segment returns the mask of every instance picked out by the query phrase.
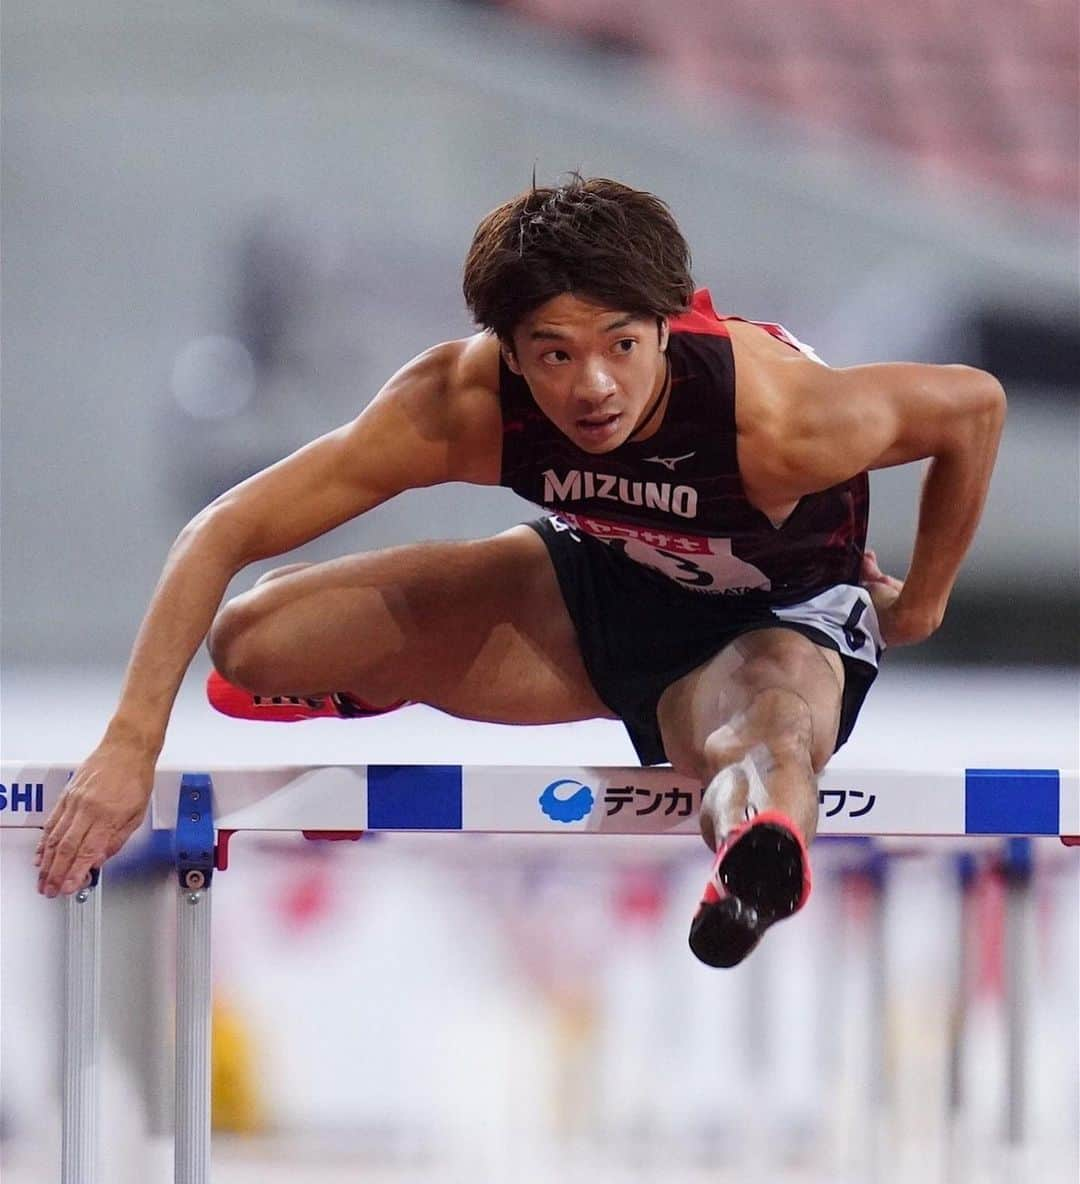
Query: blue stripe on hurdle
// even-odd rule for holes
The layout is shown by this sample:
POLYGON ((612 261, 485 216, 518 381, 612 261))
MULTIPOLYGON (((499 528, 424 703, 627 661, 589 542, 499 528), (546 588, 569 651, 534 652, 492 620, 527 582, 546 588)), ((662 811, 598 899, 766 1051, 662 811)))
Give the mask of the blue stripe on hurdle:
POLYGON ((424 765, 370 765, 367 770, 367 809, 368 827, 373 830, 460 830, 462 826, 462 766, 424 765))
POLYGON ((970 834, 1058 834, 1060 825, 1060 775, 1058 770, 967 769, 965 786, 965 833, 970 834))

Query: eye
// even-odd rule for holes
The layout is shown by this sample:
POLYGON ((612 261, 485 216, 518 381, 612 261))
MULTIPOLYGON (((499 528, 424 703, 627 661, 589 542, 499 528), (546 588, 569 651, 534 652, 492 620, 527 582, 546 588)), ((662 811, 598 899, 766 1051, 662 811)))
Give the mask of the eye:
POLYGON ((541 355, 541 360, 549 364, 558 365, 570 361, 567 351, 556 349, 547 352, 541 355))
POLYGON ((614 349, 616 353, 627 354, 633 350, 638 342, 633 338, 621 339, 615 343, 614 349))

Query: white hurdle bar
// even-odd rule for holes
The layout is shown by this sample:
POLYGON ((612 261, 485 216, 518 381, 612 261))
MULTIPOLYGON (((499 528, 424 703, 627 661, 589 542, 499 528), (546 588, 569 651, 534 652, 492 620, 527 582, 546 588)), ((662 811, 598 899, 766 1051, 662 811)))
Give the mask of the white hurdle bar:
MULTIPOLYGON (((213 872, 227 867, 228 839, 234 831, 301 831, 314 837, 379 832, 424 832, 697 836, 701 785, 668 769, 558 766, 370 765, 272 768, 233 768, 197 773, 161 769, 155 778, 151 817, 154 829, 174 830, 178 879, 176 1184, 208 1184, 210 1167, 211 884, 213 872)), ((940 772, 828 769, 819 782, 821 836, 931 837, 1056 836, 1080 845, 1080 775, 1055 769, 965 769, 940 772)), ((96 1184, 98 1156, 97 1138, 100 888, 94 885, 67 900, 65 1065, 61 1184, 96 1184)), ((6 763, 0 766, 0 827, 40 828, 72 775, 70 766, 6 763)))

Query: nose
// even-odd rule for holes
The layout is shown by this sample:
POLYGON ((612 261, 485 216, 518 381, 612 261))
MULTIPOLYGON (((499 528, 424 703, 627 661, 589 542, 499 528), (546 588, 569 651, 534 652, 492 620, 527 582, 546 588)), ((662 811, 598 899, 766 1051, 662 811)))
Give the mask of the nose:
POLYGON ((585 362, 579 375, 578 381, 575 386, 575 394, 584 401, 595 403, 605 400, 616 391, 615 382, 613 376, 600 360, 585 362))

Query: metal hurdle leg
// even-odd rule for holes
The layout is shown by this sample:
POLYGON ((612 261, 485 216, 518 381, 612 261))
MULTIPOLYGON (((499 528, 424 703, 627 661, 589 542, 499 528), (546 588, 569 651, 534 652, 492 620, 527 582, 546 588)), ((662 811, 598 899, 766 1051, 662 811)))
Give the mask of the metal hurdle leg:
POLYGON ((871 888, 872 912, 870 922, 871 955, 869 1015, 873 1026, 869 1035, 868 1093, 871 1117, 867 1133, 868 1154, 867 1163, 867 1178, 875 1184, 885 1179, 892 1149, 889 1106, 891 1101, 888 1055, 890 1021, 888 967, 889 945, 886 932, 886 913, 889 869, 887 852, 875 845, 867 861, 866 872, 871 888))
POLYGON ((196 891, 181 888, 178 893, 177 923, 176 1089, 175 1184, 205 1184, 209 1179, 210 1151, 211 964, 211 900, 209 887, 196 891))
POLYGON ((179 880, 177 915, 176 1097, 175 1184, 208 1184, 210 1173, 211 1117, 211 885, 214 851, 211 778, 207 775, 185 774, 181 780, 176 835, 177 868, 179 880))
POLYGON ((944 1176, 946 1184, 960 1184, 971 1175, 966 1151, 964 1067, 968 1033, 968 1003, 971 987, 971 945, 973 898, 977 869, 975 857, 969 854, 962 854, 953 858, 958 892, 958 909, 956 929, 957 955, 948 1030, 948 1047, 944 1176))
POLYGON ((65 1029, 63 1049, 63 1104, 62 1119, 61 1184, 96 1184, 100 1162, 98 1139, 101 891, 99 875, 95 870, 88 885, 66 900, 65 936, 65 1029))
POLYGON ((1003 1123, 1007 1147, 1016 1157, 1022 1154, 1028 1135, 1027 1122, 1028 1078, 1026 1061, 1031 1000, 1031 959, 1029 937, 1033 880, 1033 853, 1031 840, 1027 838, 1007 839, 1003 865, 1006 892, 1004 950, 1006 986, 1006 1092, 1003 1123))

